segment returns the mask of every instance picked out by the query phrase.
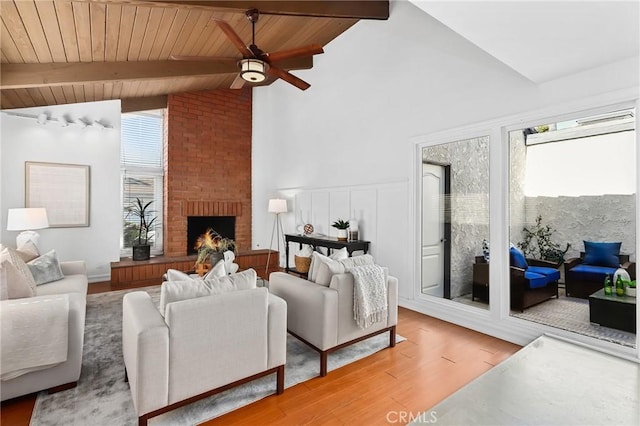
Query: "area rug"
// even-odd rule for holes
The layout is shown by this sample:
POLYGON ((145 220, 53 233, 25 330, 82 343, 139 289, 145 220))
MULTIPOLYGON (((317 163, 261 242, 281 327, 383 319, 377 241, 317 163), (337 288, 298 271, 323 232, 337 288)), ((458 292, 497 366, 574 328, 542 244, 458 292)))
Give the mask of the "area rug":
MULTIPOLYGON (((601 326, 590 323, 588 299, 566 297, 564 288, 559 288, 559 299, 552 299, 527 309, 523 312, 511 311, 512 316, 591 337, 630 347, 635 347, 636 334, 601 326)), ((470 294, 453 299, 454 301, 468 305, 488 309, 489 305, 482 302, 472 300, 470 294)))
MULTIPOLYGON (((78 426, 137 425, 137 416, 134 409, 128 384, 124 380, 124 364, 122 354, 121 330, 122 326, 122 299, 124 294, 132 290, 121 291, 88 295, 87 300, 87 310, 82 373, 76 388, 50 395, 43 391, 38 395, 31 420, 30 426, 50 426, 57 425, 78 426)), ((148 423, 153 426, 178 425, 193 425, 221 415, 276 393, 275 375, 270 375, 151 419, 148 423)), ((319 376, 319 354, 289 335, 287 339, 287 360, 285 370, 285 388, 319 376)), ((388 334, 384 333, 332 353, 328 359, 329 372, 388 347, 388 334)), ((159 285, 135 290, 147 291, 157 305, 159 301, 159 285)), ((406 339, 398 335, 398 342, 406 339)))
POLYGON ((589 305, 588 300, 576 298, 561 296, 557 299, 552 299, 529 308, 522 312, 512 312, 511 315, 519 318, 588 336, 629 347, 635 347, 636 334, 601 326, 596 324, 590 323, 589 314, 589 305))

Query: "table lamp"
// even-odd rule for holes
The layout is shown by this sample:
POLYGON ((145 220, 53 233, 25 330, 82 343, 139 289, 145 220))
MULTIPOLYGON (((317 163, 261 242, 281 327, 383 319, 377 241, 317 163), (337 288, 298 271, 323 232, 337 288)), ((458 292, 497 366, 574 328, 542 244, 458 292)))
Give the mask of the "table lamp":
POLYGON ((39 241, 40 235, 32 230, 48 228, 49 224, 47 214, 45 208, 15 208, 8 210, 7 226, 7 230, 12 231, 23 231, 16 238, 16 247, 19 248, 30 240, 37 246, 39 241))

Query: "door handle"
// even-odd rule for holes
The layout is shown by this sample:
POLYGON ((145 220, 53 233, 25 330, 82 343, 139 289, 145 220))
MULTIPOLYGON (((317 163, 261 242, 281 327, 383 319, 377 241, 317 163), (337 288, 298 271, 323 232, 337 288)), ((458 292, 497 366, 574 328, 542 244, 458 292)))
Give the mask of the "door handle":
POLYGON ((446 239, 443 238, 439 241, 442 243, 446 242, 446 239))

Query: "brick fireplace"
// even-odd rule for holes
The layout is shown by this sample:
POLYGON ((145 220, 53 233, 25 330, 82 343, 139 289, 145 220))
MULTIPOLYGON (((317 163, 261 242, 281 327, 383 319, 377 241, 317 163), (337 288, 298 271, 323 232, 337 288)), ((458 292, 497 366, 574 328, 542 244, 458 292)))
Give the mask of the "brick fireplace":
POLYGON ((187 217, 192 216, 235 216, 235 238, 238 250, 249 250, 251 246, 251 156, 252 104, 251 88, 238 90, 220 90, 168 95, 165 147, 165 178, 164 185, 165 231, 164 256, 183 256, 187 254, 187 217))

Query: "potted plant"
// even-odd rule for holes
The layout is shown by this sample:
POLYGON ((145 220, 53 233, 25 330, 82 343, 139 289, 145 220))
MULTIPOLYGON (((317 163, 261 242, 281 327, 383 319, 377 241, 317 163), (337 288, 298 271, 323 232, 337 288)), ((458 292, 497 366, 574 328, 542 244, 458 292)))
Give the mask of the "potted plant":
POLYGON ((337 229, 337 239, 340 241, 346 241, 347 239, 347 231, 349 227, 349 221, 345 221, 341 219, 337 219, 331 226, 337 229))
POLYGON ((526 257, 531 257, 554 262, 558 267, 564 263, 565 256, 572 245, 568 242, 564 250, 561 249, 559 244, 555 243, 551 238, 555 230, 549 225, 542 225, 542 216, 538 215, 535 223, 531 228, 523 227, 524 239, 517 244, 526 257))
POLYGON ((626 295, 632 297, 637 297, 636 280, 632 280, 627 282, 626 295))
POLYGON ((146 203, 141 199, 137 197, 127 209, 127 217, 131 216, 137 219, 137 223, 132 226, 138 231, 132 245, 133 260, 137 261, 150 259, 150 249, 153 236, 152 229, 158 217, 153 215, 154 212, 150 209, 153 200, 146 203))
POLYGON ((208 228, 204 234, 200 235, 196 241, 194 248, 197 250, 197 256, 195 266, 198 273, 204 272, 209 267, 215 265, 218 261, 224 257, 224 252, 229 251, 235 252, 236 248, 235 241, 229 238, 223 237, 211 228, 208 228))

